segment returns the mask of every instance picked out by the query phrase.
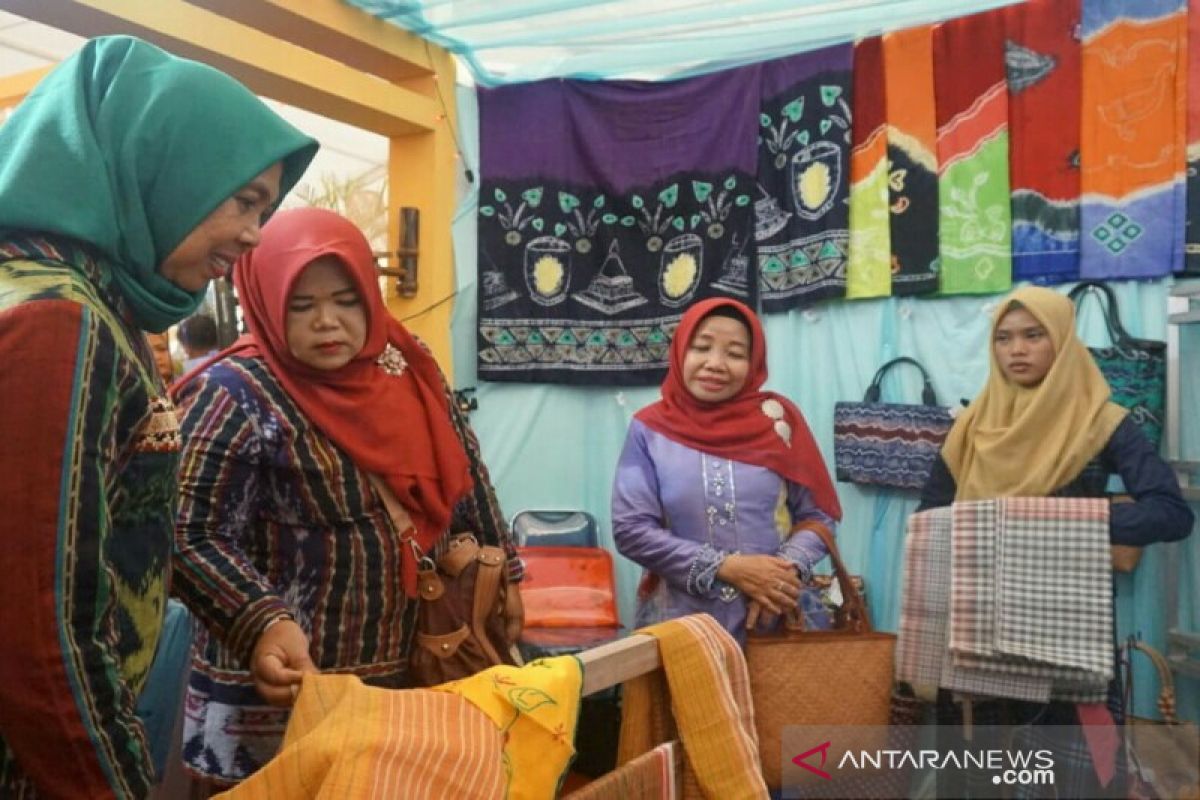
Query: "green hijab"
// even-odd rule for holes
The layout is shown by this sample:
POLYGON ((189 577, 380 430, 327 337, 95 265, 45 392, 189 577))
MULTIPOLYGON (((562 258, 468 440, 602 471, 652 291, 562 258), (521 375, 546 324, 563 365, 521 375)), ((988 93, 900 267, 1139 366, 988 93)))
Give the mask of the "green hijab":
POLYGON ((196 311, 205 293, 188 293, 157 274, 160 264, 217 206, 273 163, 282 160, 281 197, 293 187, 316 152, 318 144, 277 115, 243 85, 215 68, 175 56, 143 41, 122 35, 93 39, 40 82, 0 128, 0 231, 25 230, 67 236, 91 245, 102 257, 102 274, 126 300, 139 327, 156 333, 196 311))

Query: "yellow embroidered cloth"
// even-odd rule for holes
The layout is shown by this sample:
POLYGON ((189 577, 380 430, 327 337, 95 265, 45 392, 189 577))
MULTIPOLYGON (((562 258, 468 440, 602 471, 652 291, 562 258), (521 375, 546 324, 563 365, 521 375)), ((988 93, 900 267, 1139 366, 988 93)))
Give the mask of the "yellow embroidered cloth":
POLYGON ((502 796, 510 800, 550 800, 554 798, 575 751, 573 746, 581 699, 583 673, 580 662, 573 655, 535 660, 522 667, 497 666, 471 677, 433 687, 433 691, 451 693, 463 697, 488 716, 500 731, 503 739, 502 762, 506 777, 506 792, 502 796))

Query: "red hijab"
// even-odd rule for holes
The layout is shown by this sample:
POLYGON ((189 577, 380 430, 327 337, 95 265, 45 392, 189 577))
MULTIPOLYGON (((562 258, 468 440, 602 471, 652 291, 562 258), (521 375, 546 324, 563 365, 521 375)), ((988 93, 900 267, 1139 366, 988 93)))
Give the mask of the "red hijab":
POLYGON ((634 415, 649 427, 674 441, 705 453, 767 468, 810 491, 817 506, 832 518, 840 520, 842 511, 833 484, 820 452, 800 411, 790 400, 776 393, 760 390, 767 378, 765 337, 758 317, 744 304, 728 298, 712 298, 693 305, 683 316, 671 342, 669 370, 661 389, 662 399, 634 415), (751 336, 750 365, 746 381, 737 395, 725 401, 710 403, 698 400, 687 390, 683 378, 683 364, 691 341, 702 321, 716 310, 733 309, 745 319, 751 336), (790 440, 781 435, 781 431, 790 433, 790 440), (786 423, 786 430, 778 422, 786 423))
MULTIPOLYGON (((355 225, 332 211, 309 208, 278 212, 263 229, 260 246, 242 256, 235 266, 234 282, 250 333, 179 381, 174 390, 177 394, 198 372, 218 360, 233 355, 262 357, 277 380, 309 420, 365 471, 382 479, 409 513, 415 528, 415 541, 423 553, 429 551, 448 526, 454 505, 472 489, 468 458, 451 418, 442 375, 433 357, 387 312, 380 292, 371 247, 355 225), (365 307, 368 328, 364 346, 351 362, 336 370, 319 370, 303 364, 290 353, 286 336, 287 303, 295 283, 308 264, 323 256, 336 256, 353 282, 365 307), (407 366, 399 376, 390 375, 376 362, 388 344, 399 350, 407 366)), ((416 595, 416 562, 407 546, 403 551, 405 590, 416 595)))

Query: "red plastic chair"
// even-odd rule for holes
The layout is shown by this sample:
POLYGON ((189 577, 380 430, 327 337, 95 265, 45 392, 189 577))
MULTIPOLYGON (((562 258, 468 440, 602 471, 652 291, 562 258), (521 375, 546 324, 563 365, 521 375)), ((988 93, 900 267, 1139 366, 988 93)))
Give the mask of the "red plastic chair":
POLYGON ((617 608, 612 557, 606 550, 596 547, 549 546, 518 547, 518 551, 525 564, 525 576, 521 589, 525 612, 525 624, 520 648, 531 655, 557 655, 579 651, 618 638, 621 630, 617 608))

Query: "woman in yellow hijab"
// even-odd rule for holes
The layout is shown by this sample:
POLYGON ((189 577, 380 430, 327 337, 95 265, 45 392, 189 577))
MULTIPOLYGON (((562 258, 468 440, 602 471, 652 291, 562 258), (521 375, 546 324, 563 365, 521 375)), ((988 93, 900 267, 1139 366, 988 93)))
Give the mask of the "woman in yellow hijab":
MULTIPOLYGON (((1139 546, 1184 538, 1192 531, 1193 515, 1181 496, 1174 474, 1123 408, 1110 401, 1111 390, 1084 344, 1076 337, 1074 306, 1068 297, 1046 288, 1026 286, 1002 300, 992 320, 990 373, 983 391, 955 421, 922 494, 919 512, 958 501, 1013 497, 1105 497, 1109 476, 1119 474, 1133 502, 1112 504, 1109 517, 1111 543, 1139 546)), ((979 697, 954 697, 945 688, 938 692, 937 715, 939 726, 962 726, 968 706, 975 725, 998 725, 1077 726, 1112 732, 1112 720, 1120 718, 1120 681, 1110 681, 1108 704, 1076 704, 1058 700, 1042 703, 979 697)), ((1081 739, 1055 751, 1055 788, 1063 797, 1124 797, 1124 785, 1110 741, 1093 749, 1081 739)), ((972 770, 969 776, 939 775, 938 796, 991 796, 990 776, 972 770)))
POLYGON ((1109 475, 1119 474, 1133 502, 1113 505, 1109 516, 1112 543, 1140 546, 1187 537, 1194 517, 1180 494, 1174 472, 1158 455, 1126 410, 1110 401, 1110 388, 1075 331, 1074 305, 1066 296, 1042 287, 1024 287, 1010 294, 998 307, 992 322, 990 375, 983 391, 955 421, 922 494, 920 511, 957 501, 1017 496, 1104 497, 1109 475))

